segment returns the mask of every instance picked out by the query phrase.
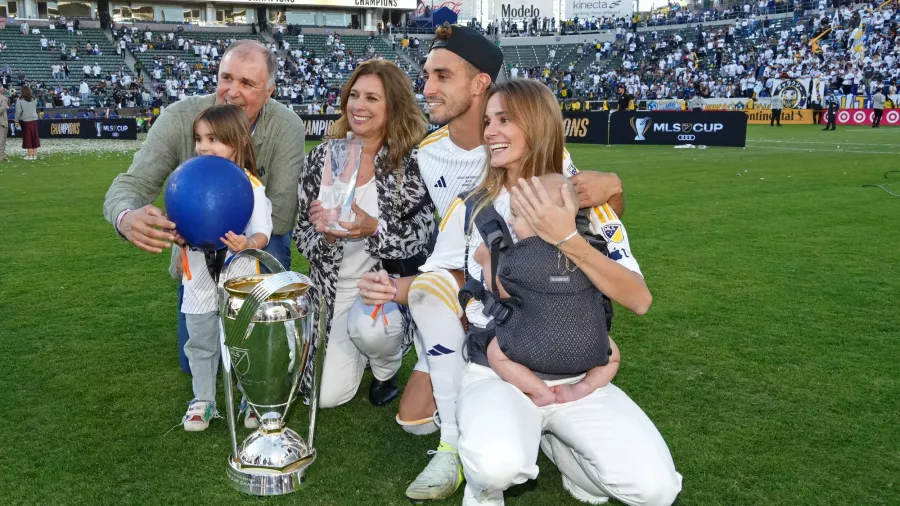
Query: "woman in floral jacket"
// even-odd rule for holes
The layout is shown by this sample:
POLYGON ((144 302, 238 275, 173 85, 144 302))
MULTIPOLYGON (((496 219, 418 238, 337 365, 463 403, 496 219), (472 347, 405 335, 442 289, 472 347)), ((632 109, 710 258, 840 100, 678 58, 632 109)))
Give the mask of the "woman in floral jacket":
MULTIPOLYGON (((416 160, 416 145, 425 136, 426 122, 415 101, 408 78, 395 64, 382 60, 370 60, 360 65, 349 79, 341 96, 341 117, 332 127, 331 138, 342 139, 352 132, 353 138, 364 142, 353 206, 355 220, 342 224, 345 232, 328 228, 326 214, 318 200, 328 145, 327 141, 313 149, 306 159, 299 186, 299 216, 294 235, 297 248, 310 261, 310 275, 316 291, 312 298, 312 315, 318 315, 318 297, 324 294, 328 321, 319 405, 326 408, 348 402, 357 393, 367 359, 374 374, 369 393, 370 402, 378 406, 385 405, 398 395, 397 376, 404 350, 412 340, 412 321, 395 303, 373 308, 362 303, 357 285, 362 274, 385 267, 386 261, 409 259, 425 253, 434 226, 434 210, 416 160)), ((311 368, 304 373, 304 386, 310 385, 311 368)))

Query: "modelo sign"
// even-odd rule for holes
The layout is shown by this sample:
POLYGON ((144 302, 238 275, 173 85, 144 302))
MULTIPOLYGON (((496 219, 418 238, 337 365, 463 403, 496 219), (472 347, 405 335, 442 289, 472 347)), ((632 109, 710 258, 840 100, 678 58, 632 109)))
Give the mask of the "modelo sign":
POLYGON ((515 20, 549 17, 553 17, 553 5, 552 1, 546 0, 539 1, 515 2, 507 2, 497 1, 494 5, 494 19, 515 20))

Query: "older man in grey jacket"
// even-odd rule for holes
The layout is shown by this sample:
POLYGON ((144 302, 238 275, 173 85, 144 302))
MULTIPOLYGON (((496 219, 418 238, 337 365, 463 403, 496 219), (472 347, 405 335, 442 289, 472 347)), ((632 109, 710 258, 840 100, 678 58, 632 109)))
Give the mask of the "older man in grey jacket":
MULTIPOLYGON (((174 265, 179 249, 172 246, 176 224, 168 220, 164 212, 151 204, 160 193, 167 178, 177 166, 195 155, 192 127, 195 119, 201 111, 215 104, 227 103, 241 106, 251 123, 259 177, 272 204, 273 232, 266 249, 288 269, 291 261, 291 232, 297 218, 298 193, 297 187, 304 156, 305 128, 299 116, 269 97, 274 89, 277 64, 274 53, 257 41, 244 40, 233 43, 223 57, 219 70, 217 87, 215 95, 187 98, 168 107, 156 121, 128 171, 116 177, 106 195, 103 214, 120 235, 137 247, 157 254, 170 247, 173 253, 169 272, 177 276, 174 265)), ((183 353, 183 346, 188 337, 183 315, 179 317, 179 344, 181 369, 190 373, 189 365, 183 353)))
POLYGON ((305 130, 302 122, 297 115, 269 97, 274 88, 277 65, 274 54, 257 41, 241 40, 232 45, 226 53, 220 66, 216 94, 189 98, 167 107, 154 124, 144 144, 136 154, 128 171, 116 177, 106 195, 104 206, 104 216, 123 237, 139 248, 158 254, 171 246, 175 224, 168 220, 163 212, 151 204, 161 192, 165 180, 177 166, 195 155, 192 129, 193 121, 202 110, 214 104, 228 103, 240 106, 246 113, 253 129, 253 143, 256 154, 258 171, 272 205, 273 234, 268 248, 287 268, 290 263, 290 233, 296 221, 298 196, 297 186, 304 155, 305 130))

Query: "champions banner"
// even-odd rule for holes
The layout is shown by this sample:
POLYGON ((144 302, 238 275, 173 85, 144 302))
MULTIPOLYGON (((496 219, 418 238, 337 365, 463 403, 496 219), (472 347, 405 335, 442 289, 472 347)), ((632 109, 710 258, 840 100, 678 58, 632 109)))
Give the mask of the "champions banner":
POLYGON ((820 79, 804 78, 799 78, 795 79, 774 79, 773 86, 770 91, 772 96, 781 94, 783 99, 785 108, 798 109, 804 109, 809 107, 810 102, 824 103, 824 94, 826 86, 826 82, 820 79))
POLYGON ((608 138, 609 112, 563 112, 563 121, 566 143, 577 143, 606 144, 608 138))
MULTIPOLYGON (((812 110, 796 109, 783 109, 781 116, 781 124, 790 125, 813 125, 812 110)), ((771 110, 761 109, 747 110, 748 124, 770 124, 771 110)))
POLYGON ((746 134, 748 117, 746 113, 738 111, 698 111, 670 112, 618 111, 611 113, 610 124, 610 144, 645 144, 668 145, 693 144, 699 145, 744 147, 746 142, 746 134))
POLYGON ((336 114, 334 115, 300 115, 305 127, 307 140, 322 140, 329 132, 334 122, 341 117, 336 114))
MULTIPOLYGON (((46 119, 38 120, 38 129, 39 137, 43 139, 63 138, 76 139, 104 139, 137 140, 137 123, 135 118, 118 118, 114 119, 98 118, 72 118, 70 119, 46 119)), ((8 137, 21 137, 21 130, 16 130, 14 121, 9 121, 8 137)))
MULTIPOLYGON (((874 115, 874 109, 839 109, 837 113, 836 124, 841 125, 867 125, 871 127, 874 115)), ((883 115, 880 124, 884 126, 900 126, 900 109, 884 109, 883 115)), ((819 124, 827 124, 827 111, 824 111, 819 124)))

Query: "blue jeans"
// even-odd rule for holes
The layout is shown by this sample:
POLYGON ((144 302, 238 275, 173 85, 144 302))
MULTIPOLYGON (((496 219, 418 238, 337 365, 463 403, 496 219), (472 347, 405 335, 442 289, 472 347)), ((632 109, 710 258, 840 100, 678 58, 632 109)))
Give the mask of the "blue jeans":
POLYGON ((185 314, 180 311, 180 308, 182 304, 184 292, 184 286, 179 283, 178 294, 178 307, 179 311, 178 316, 178 349, 179 361, 182 371, 191 375, 190 365, 184 351, 184 347, 188 340, 189 336, 187 327, 185 314))
POLYGON ((263 250, 275 257, 282 265, 286 270, 290 270, 291 266, 291 251, 292 235, 290 232, 282 235, 272 235, 267 246, 263 250))
MULTIPOLYGON (((292 235, 289 233, 282 235, 272 235, 268 244, 264 250, 272 255, 289 271, 291 263, 291 245, 292 235)), ((180 310, 182 304, 184 291, 183 285, 179 284, 178 295, 178 349, 179 361, 182 371, 189 374, 191 373, 189 362, 184 351, 184 347, 189 338, 185 316, 180 310)))

